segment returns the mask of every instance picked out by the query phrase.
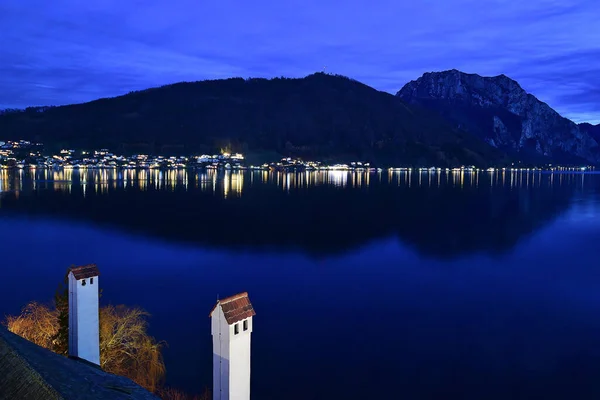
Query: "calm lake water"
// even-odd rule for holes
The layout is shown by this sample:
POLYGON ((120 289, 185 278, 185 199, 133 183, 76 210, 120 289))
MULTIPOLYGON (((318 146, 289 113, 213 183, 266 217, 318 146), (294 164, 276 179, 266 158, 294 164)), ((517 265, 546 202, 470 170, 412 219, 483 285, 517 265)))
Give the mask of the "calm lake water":
POLYGON ((50 301, 69 264, 97 263, 101 271, 102 303, 139 305, 151 313, 151 335, 170 344, 165 351, 168 384, 197 393, 212 383, 210 326, 208 314, 217 298, 248 290, 256 311, 252 342, 252 399, 588 399, 600 397, 600 174, 512 173, 327 173, 87 171, 0 171, 0 315, 15 314, 30 300, 50 301))

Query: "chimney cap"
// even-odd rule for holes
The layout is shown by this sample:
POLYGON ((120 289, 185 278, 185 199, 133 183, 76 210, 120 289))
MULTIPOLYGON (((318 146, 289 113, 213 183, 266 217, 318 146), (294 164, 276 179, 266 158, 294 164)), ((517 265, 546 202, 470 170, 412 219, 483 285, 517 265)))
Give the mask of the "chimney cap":
POLYGON ((254 316, 256 314, 250 301, 246 291, 224 299, 218 300, 217 302, 211 311, 209 315, 211 318, 217 306, 221 305, 226 321, 229 326, 244 319, 254 316))
POLYGON ((89 264, 89 265, 74 267, 69 268, 70 273, 72 273, 76 280, 84 279, 99 276, 99 271, 96 264, 89 264))

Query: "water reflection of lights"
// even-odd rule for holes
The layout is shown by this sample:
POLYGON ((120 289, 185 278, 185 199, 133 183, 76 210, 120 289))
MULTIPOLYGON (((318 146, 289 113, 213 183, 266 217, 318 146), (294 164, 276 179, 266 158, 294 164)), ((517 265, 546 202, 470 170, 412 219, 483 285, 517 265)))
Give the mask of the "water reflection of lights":
POLYGON ((244 173, 240 171, 237 171, 232 173, 232 192, 237 196, 241 196, 243 188, 244 178, 244 173))
POLYGON ((206 192, 210 190, 214 191, 216 187, 216 174, 214 170, 208 170, 204 172, 200 172, 197 174, 197 178, 199 181, 199 186, 201 191, 206 192))
POLYGON ((10 190, 9 181, 9 175, 7 170, 5 169, 0 169, 0 193, 5 191, 9 191, 10 190))
POLYGON ((340 187, 344 187, 347 185, 348 175, 349 173, 346 171, 339 171, 333 170, 327 172, 327 182, 334 185, 335 186, 340 187))
POLYGON ((226 199, 232 196, 240 196, 242 193, 244 178, 244 173, 241 171, 237 171, 233 172, 230 170, 226 170, 223 177, 223 197, 226 199))
POLYGON ((438 169, 371 171, 338 170, 306 171, 267 171, 213 170, 189 171, 185 169, 162 170, 156 169, 64 169, 56 170, 40 168, 25 169, 0 169, 0 192, 14 191, 26 188, 33 190, 53 190, 70 192, 75 190, 87 197, 92 193, 106 193, 119 188, 145 191, 149 189, 190 190, 197 189, 209 193, 218 194, 226 198, 240 197, 246 188, 264 185, 276 185, 285 192, 322 185, 329 185, 337 187, 365 188, 370 186, 391 184, 395 186, 411 187, 414 183, 424 188, 433 188, 447 186, 459 189, 478 188, 481 180, 486 187, 534 188, 545 186, 563 186, 569 184, 576 184, 582 187, 586 180, 587 171, 552 171, 544 172, 538 169, 502 169, 473 171, 461 168, 442 170, 438 169))
POLYGON ((229 192, 230 188, 230 176, 231 172, 230 171, 226 171, 224 176, 223 183, 224 190, 223 191, 223 195, 226 200, 228 197, 229 192))

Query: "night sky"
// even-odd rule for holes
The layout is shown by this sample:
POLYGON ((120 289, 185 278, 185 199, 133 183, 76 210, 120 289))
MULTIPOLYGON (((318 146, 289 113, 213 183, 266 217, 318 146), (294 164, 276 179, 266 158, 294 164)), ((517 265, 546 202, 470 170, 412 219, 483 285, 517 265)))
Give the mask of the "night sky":
POLYGON ((340 1, 326 0, 244 1, 222 0, 211 1, 199 0, 0 0, 0 108, 66 104, 122 94, 135 90, 176 82, 236 76, 247 77, 303 76, 321 70, 349 76, 381 90, 395 93, 407 82, 427 72, 454 68, 483 75, 505 74, 517 80, 526 89, 567 117, 577 122, 600 123, 600 0, 414 0, 340 1))

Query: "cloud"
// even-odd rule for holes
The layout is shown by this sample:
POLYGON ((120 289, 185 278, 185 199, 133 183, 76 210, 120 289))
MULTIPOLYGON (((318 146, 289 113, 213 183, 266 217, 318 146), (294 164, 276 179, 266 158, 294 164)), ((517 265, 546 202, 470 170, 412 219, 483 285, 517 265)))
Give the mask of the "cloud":
POLYGON ((566 116, 594 121, 599 120, 596 96, 600 87, 600 29, 593 29, 600 15, 600 3, 595 0, 570 1, 536 0, 521 2, 510 0, 424 0, 413 2, 348 0, 342 4, 333 0, 239 1, 199 2, 195 0, 148 1, 117 0, 59 0, 51 3, 39 0, 4 0, 0 5, 0 26, 4 27, 0 49, 0 107, 80 102, 174 82, 238 76, 246 77, 303 76, 322 69, 350 76, 378 89, 394 93, 406 83, 426 72, 455 68, 488 76, 504 73, 520 82, 522 86, 566 116))

